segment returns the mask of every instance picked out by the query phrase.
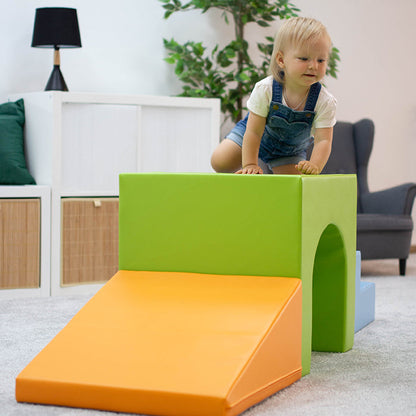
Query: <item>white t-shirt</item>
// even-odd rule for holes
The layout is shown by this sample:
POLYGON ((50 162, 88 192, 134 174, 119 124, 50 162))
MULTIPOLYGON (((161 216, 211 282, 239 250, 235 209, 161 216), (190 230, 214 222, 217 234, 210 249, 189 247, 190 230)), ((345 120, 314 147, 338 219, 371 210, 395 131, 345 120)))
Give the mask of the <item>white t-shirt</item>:
MULTIPOLYGON (((314 133, 315 129, 333 127, 336 122, 335 114, 337 101, 333 95, 322 85, 315 107, 315 115, 312 126, 312 136, 314 133)), ((273 92, 273 77, 270 76, 258 82, 255 86, 247 102, 247 106, 249 111, 263 117, 267 117, 273 92)), ((282 97, 282 104, 287 106, 284 97, 282 97)))

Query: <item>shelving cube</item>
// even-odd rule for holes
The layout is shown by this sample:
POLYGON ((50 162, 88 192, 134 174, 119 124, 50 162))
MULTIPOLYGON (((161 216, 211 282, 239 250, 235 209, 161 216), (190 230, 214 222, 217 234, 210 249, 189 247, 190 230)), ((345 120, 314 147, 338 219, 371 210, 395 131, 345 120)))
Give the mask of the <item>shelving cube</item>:
POLYGON ((5 298, 29 296, 50 296, 50 188, 46 186, 31 186, 0 186, 0 298, 5 298))
MULTIPOLYGON (((69 199, 85 200, 85 207, 90 206, 91 199, 103 207, 112 199, 112 225, 117 221, 118 177, 120 173, 151 172, 211 172, 210 157, 219 140, 220 120, 220 103, 218 99, 85 93, 52 91, 9 95, 9 100, 24 99, 26 116, 25 131, 26 159, 29 169, 38 184, 51 186, 51 295, 93 293, 102 286, 102 281, 110 278, 113 273, 106 272, 95 278, 68 275, 68 241, 62 227, 66 220, 65 208, 69 199)), ((103 246, 97 246, 94 256, 83 250, 70 259, 71 267, 88 264, 97 264, 105 255, 103 246)), ((93 236, 79 231, 87 240, 75 239, 81 247, 87 245, 93 236)), ((111 258, 117 257, 117 245, 113 241, 111 258)), ((101 226, 98 222, 94 233, 99 234, 101 226)), ((116 227, 112 226, 111 234, 116 233, 116 227)), ((95 212, 100 218, 100 210, 96 208, 95 212)))

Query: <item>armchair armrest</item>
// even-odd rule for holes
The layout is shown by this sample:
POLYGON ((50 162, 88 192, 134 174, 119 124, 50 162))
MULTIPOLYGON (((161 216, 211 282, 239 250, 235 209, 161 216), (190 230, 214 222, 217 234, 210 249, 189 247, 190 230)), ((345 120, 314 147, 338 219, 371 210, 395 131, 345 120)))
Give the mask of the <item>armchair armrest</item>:
POLYGON ((376 192, 372 192, 360 195, 361 206, 363 213, 394 214, 401 215, 411 215, 413 204, 416 194, 416 183, 408 183, 376 192))

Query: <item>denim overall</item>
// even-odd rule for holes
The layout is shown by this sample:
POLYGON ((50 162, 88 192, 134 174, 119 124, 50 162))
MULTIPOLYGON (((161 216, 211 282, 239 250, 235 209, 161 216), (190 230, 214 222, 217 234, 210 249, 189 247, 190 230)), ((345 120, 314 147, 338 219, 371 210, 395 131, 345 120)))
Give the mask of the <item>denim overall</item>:
MULTIPOLYGON (((268 163, 280 158, 285 158, 293 156, 300 156, 299 160, 306 160, 306 150, 313 141, 311 134, 311 129, 315 114, 314 110, 321 88, 321 83, 314 83, 310 88, 304 109, 303 111, 295 111, 288 107, 282 104, 282 85, 273 79, 273 93, 265 128, 262 138, 259 151, 259 158, 268 163)), ((241 146, 243 144, 235 140, 236 134, 243 136, 245 131, 248 115, 238 123, 228 137, 241 146)))

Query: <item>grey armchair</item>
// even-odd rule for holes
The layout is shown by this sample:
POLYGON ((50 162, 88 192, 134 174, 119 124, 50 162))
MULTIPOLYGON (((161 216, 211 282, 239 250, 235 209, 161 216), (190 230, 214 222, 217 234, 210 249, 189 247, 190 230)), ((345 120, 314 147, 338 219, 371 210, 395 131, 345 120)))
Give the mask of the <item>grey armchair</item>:
POLYGON ((357 250, 361 251, 361 259, 380 259, 395 258, 399 259, 399 269, 400 275, 405 275, 406 269, 406 263, 410 250, 413 225, 413 221, 411 216, 413 203, 416 193, 416 183, 407 183, 391 188, 376 192, 370 192, 367 180, 367 170, 374 139, 374 123, 368 119, 364 119, 355 123, 339 122, 334 126, 334 137, 331 155, 322 174, 356 174, 358 186, 357 227, 357 250))

